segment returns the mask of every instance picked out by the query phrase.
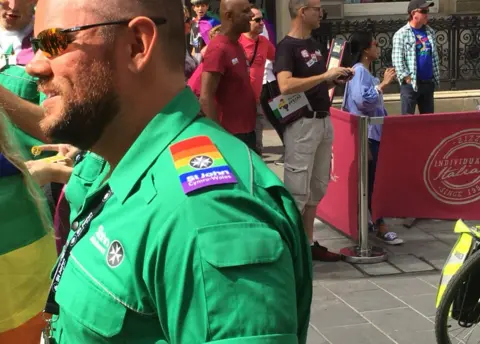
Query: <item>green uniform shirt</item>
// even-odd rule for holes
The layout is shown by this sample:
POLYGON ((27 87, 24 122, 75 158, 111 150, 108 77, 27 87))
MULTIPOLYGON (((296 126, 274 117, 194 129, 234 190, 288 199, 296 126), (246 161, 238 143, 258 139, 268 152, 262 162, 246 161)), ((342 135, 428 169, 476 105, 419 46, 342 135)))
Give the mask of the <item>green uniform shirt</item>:
POLYGON ((185 89, 150 122, 106 181, 106 165, 96 169, 97 178, 83 178, 89 164, 97 165, 96 156, 89 154, 77 165, 67 188, 67 199, 86 198, 79 210, 75 210, 72 228, 76 228, 88 213, 95 197, 104 194, 108 185, 114 192, 102 211, 93 219, 89 230, 73 249, 56 292, 56 300, 60 307, 60 313, 54 324, 54 337, 58 343, 153 343, 188 344, 192 343, 259 344, 293 344, 306 342, 312 292, 312 281, 310 249, 301 224, 302 220, 294 201, 279 180, 260 159, 243 144, 211 121, 197 117, 199 106, 195 96, 189 89, 185 89), (184 144, 199 136, 204 140, 211 140, 217 151, 211 145, 189 146, 184 144), (193 173, 183 187, 198 189, 186 194, 178 176, 185 173, 193 173), (236 183, 206 186, 205 180, 232 181, 233 173, 236 183), (213 166, 223 170, 201 174, 213 166))
MULTIPOLYGON (((22 98, 35 104, 40 104, 40 95, 37 86, 36 79, 27 74, 24 66, 10 65, 6 65, 0 72, 0 85, 22 98)), ((22 154, 27 159, 31 159, 32 157, 30 150, 32 146, 39 145, 43 143, 27 134, 17 127, 12 124, 12 128, 11 133, 15 139, 17 144, 18 144, 22 154)))
POLYGON ((87 152, 81 154, 79 161, 75 165, 71 176, 68 183, 65 187, 65 196, 69 204, 70 210, 70 224, 77 217, 84 200, 89 189, 97 189, 99 185, 94 185, 102 182, 107 175, 110 169, 109 165, 103 158, 92 152, 87 152))

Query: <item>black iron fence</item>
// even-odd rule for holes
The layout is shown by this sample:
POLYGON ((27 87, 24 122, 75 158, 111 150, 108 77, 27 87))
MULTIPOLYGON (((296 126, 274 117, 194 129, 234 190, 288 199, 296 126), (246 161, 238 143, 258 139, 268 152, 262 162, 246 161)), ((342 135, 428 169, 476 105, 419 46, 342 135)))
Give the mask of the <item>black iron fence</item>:
MULTIPOLYGON (((447 17, 430 19, 429 25, 435 30, 440 63, 441 77, 441 90, 457 90, 480 89, 480 16, 463 16, 455 15, 447 17)), ((335 37, 348 39, 352 33, 360 30, 372 32, 381 51, 380 58, 372 67, 375 75, 381 78, 386 68, 391 67, 392 63, 391 57, 393 36, 397 30, 406 24, 406 20, 384 20, 374 21, 370 19, 363 21, 353 21, 329 20, 322 22, 321 28, 313 33, 316 38, 326 45, 335 37)), ((398 92, 398 85, 394 85, 387 91, 398 92)))

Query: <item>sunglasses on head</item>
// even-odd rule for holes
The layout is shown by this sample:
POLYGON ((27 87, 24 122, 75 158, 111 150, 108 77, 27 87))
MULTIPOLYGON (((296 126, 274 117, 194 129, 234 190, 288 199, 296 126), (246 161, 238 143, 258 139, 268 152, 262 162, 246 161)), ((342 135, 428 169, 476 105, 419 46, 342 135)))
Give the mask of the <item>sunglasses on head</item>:
POLYGON ((251 20, 257 23, 263 22, 264 20, 264 18, 262 17, 256 17, 258 18, 254 18, 251 20))
MULTIPOLYGON (((36 38, 31 38, 32 49, 35 53, 39 50, 42 51, 45 56, 50 57, 55 57, 63 53, 74 40, 71 34, 81 31, 96 27, 114 25, 128 25, 132 19, 123 20, 93 24, 64 29, 56 28, 52 28, 41 31, 36 38)), ((150 18, 157 25, 163 25, 168 21, 164 18, 150 18)))

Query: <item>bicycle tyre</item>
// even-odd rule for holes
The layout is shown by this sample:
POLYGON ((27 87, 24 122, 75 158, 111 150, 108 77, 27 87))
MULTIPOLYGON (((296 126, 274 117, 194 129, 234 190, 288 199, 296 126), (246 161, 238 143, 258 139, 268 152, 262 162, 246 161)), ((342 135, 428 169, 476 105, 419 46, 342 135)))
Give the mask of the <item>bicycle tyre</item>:
POLYGON ((437 344, 452 344, 448 334, 447 324, 449 317, 450 308, 461 284, 466 280, 471 272, 479 271, 480 261, 480 250, 478 250, 470 257, 466 261, 452 278, 448 284, 442 299, 436 313, 435 322, 435 332, 437 344))

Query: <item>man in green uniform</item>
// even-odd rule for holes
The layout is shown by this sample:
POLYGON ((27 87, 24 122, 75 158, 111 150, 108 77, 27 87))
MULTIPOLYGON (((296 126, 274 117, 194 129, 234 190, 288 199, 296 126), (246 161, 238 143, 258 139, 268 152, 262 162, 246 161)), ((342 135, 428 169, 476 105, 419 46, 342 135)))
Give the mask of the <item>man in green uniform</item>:
POLYGON ((53 283, 46 306, 46 312, 53 314, 53 323, 45 332, 45 340, 60 343, 158 343, 293 344, 306 342, 312 292, 311 259, 300 215, 293 200, 281 182, 248 147, 208 119, 197 116, 200 109, 195 96, 184 84, 184 59, 183 14, 181 2, 168 0, 105 0, 101 6, 88 0, 39 0, 37 8, 34 46, 39 50, 28 68, 29 73, 39 78, 39 87, 48 97, 44 103, 45 117, 40 124, 47 136, 99 155, 88 154, 76 166, 67 189, 67 198, 78 193, 81 205, 72 209, 72 231, 53 275, 53 283), (92 171, 88 164, 100 155, 109 163, 97 164, 98 170, 92 171))

